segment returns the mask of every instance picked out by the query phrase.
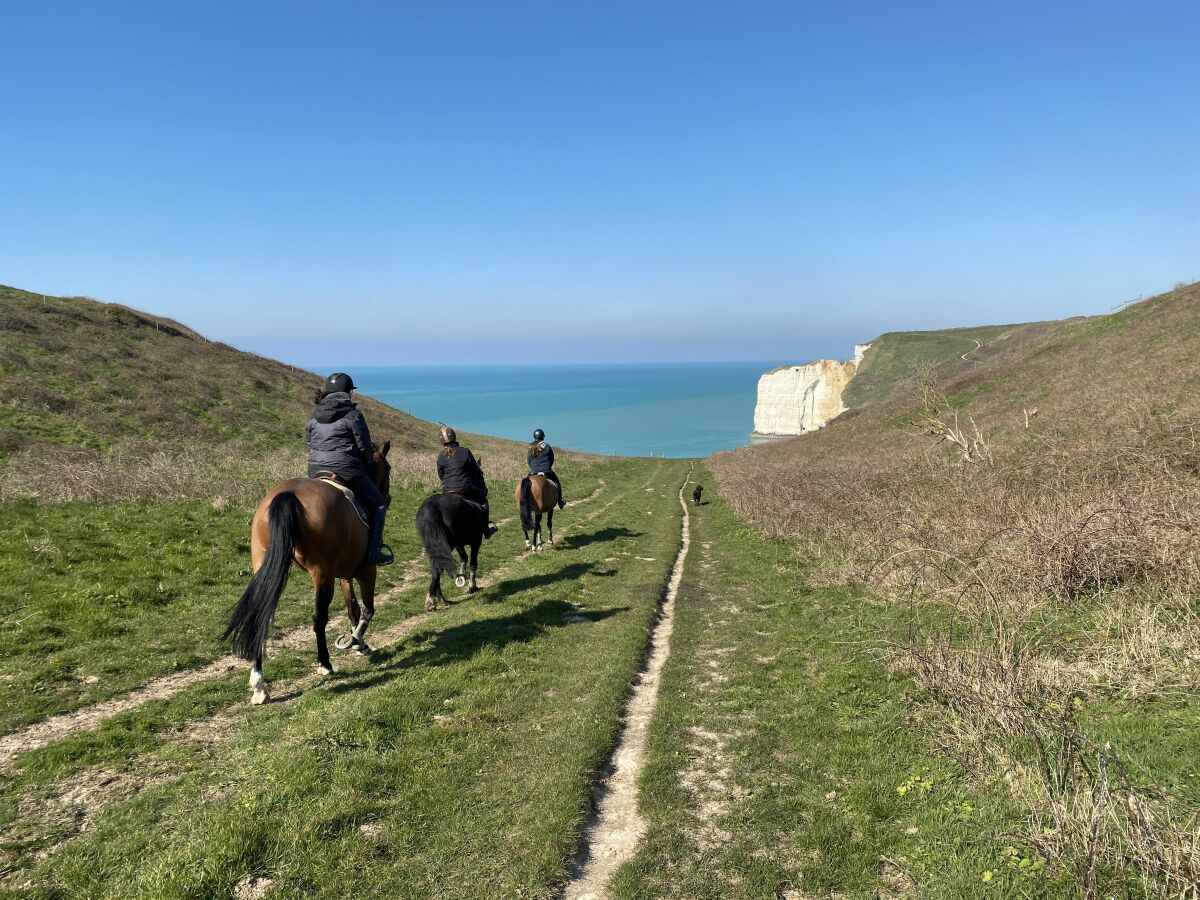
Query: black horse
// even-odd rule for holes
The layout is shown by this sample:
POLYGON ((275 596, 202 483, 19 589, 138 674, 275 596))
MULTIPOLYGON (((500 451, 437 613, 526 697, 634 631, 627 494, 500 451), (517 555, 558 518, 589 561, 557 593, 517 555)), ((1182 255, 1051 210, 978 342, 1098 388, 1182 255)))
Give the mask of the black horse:
POLYGON ((430 562, 431 579, 425 603, 426 611, 436 610, 438 601, 447 602, 441 588, 441 577, 455 568, 452 550, 457 552, 461 560, 455 580, 458 586, 467 585, 468 593, 479 591, 476 579, 479 549, 488 523, 483 508, 456 494, 439 494, 428 497, 419 507, 416 518, 416 525, 422 545, 430 562), (470 547, 469 566, 469 578, 467 572, 468 558, 466 550, 470 547))

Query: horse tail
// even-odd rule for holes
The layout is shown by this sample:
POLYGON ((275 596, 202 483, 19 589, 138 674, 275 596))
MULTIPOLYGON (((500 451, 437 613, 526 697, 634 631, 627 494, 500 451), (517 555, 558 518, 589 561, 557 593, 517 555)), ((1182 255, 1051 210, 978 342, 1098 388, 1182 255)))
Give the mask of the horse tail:
POLYGON ((437 502, 438 496, 428 498, 419 508, 416 519, 417 528, 422 545, 431 563, 441 572, 450 572, 456 567, 450 550, 452 550, 437 502))
POLYGON ((521 480, 520 489, 520 501, 519 508, 522 527, 526 532, 534 529, 534 522, 532 512, 532 499, 531 478, 527 476, 521 480))
POLYGON ((242 659, 253 661, 262 655, 273 616, 290 574, 296 538, 305 523, 304 509, 293 491, 284 491, 275 496, 268 507, 269 542, 263 563, 252 577, 245 591, 231 613, 227 628, 222 636, 222 640, 232 637, 232 652, 242 659))

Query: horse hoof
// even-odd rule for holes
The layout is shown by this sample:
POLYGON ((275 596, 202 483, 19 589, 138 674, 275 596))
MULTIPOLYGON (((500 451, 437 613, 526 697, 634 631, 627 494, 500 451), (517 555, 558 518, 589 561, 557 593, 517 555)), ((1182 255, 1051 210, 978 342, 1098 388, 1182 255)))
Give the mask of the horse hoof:
POLYGON ((335 641, 335 647, 340 650, 347 650, 355 643, 354 638, 352 633, 345 633, 337 638, 335 641))
POLYGON ((250 703, 253 705, 261 705, 267 702, 269 698, 268 693, 264 690, 257 691, 251 696, 250 703))
POLYGON ((432 598, 426 598, 424 607, 427 612, 433 612, 436 608, 436 601, 432 598))
POLYGON ((358 641, 355 645, 354 649, 361 655, 364 656, 368 655, 372 652, 372 648, 363 641, 358 641))
POLYGON ((481 589, 476 585, 471 585, 467 590, 467 594, 472 594, 477 592, 481 589))
POLYGON ((333 674, 333 670, 330 668, 323 665, 318 665, 318 673, 322 676, 327 676, 333 674))
POLYGON ((455 585, 460 588, 464 587, 467 583, 465 577, 460 575, 455 577, 455 585))

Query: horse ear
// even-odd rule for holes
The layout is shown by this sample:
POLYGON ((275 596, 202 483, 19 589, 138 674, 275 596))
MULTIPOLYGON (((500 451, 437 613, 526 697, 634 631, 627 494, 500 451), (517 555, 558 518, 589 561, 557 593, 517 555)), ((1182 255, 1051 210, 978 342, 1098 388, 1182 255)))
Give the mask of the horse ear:
POLYGON ((390 441, 385 441, 385 442, 380 451, 381 456, 386 457, 390 449, 390 441))

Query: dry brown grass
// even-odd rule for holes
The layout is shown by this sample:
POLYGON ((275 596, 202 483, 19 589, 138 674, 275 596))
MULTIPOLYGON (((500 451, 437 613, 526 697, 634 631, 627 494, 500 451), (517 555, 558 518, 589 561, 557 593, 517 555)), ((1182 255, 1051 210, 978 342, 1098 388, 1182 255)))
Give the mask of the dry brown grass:
POLYGON ((819 578, 863 583, 913 609, 911 638, 888 655, 925 689, 945 749, 979 775, 1006 770, 1012 790, 1031 808, 1031 840, 1048 855, 1076 868, 1084 896, 1096 896, 1101 878, 1139 877, 1151 892, 1178 897, 1200 877, 1196 826, 1155 788, 1152 772, 1130 777, 1115 749, 1091 745, 1077 713, 1094 699, 1151 698, 1192 691, 1200 682, 1200 625, 1193 601, 1200 591, 1200 374, 1192 363, 1200 346, 1200 289, 1190 286, 1103 320, 1088 320, 1051 332, 1044 343, 979 365, 918 373, 889 405, 866 409, 816 434, 783 443, 717 455, 711 461, 721 492, 742 516, 772 531, 797 537, 802 551, 820 562, 819 578))

